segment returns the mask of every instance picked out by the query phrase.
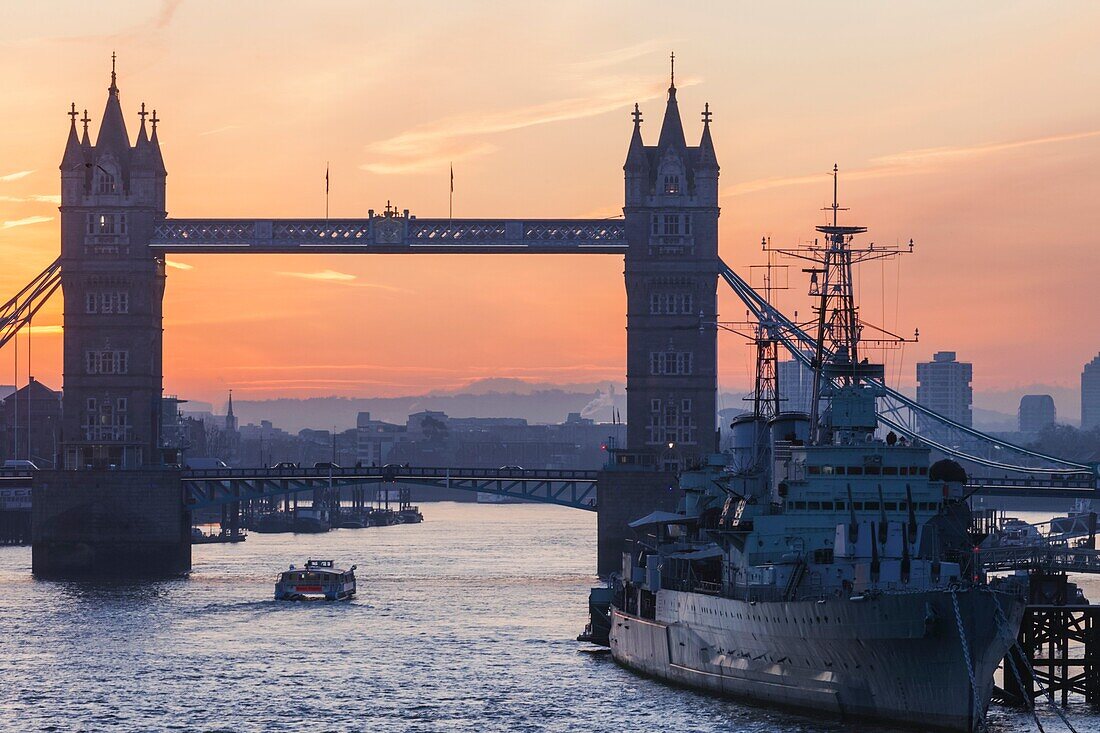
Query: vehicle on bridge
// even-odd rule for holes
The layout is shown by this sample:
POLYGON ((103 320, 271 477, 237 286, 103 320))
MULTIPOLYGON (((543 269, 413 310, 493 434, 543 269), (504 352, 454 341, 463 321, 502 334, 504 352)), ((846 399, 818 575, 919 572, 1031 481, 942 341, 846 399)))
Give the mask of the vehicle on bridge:
POLYGON ((299 569, 292 565, 281 574, 275 586, 275 600, 347 600, 356 594, 355 565, 346 570, 336 567, 333 560, 318 560, 308 559, 304 569, 299 569))

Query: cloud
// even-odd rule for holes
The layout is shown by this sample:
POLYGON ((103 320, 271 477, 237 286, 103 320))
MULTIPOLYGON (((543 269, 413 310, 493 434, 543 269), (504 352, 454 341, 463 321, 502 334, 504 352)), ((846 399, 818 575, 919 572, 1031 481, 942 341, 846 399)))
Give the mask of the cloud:
POLYGON ((4 229, 52 221, 54 217, 40 216, 31 216, 20 219, 4 221, 0 228, 4 229))
POLYGON ((496 151, 499 147, 489 143, 478 143, 472 145, 455 147, 445 151, 441 151, 436 155, 432 155, 372 163, 362 164, 360 168, 369 172, 381 175, 396 174, 413 174, 431 171, 441 171, 445 173, 448 166, 453 163, 475 157, 480 157, 496 151))
POLYGON ((279 275, 340 285, 376 289, 394 292, 411 293, 415 291, 404 288, 374 283, 359 282, 356 275, 329 270, 314 272, 278 272, 279 275))
MULTIPOLYGON (((398 135, 367 145, 366 152, 381 156, 380 160, 360 165, 362 169, 377 173, 412 173, 441 169, 450 161, 484 155, 495 151, 497 147, 485 141, 460 143, 460 139, 499 134, 541 125, 596 116, 617 110, 626 110, 631 104, 661 98, 665 93, 664 82, 632 82, 616 76, 588 81, 595 91, 589 95, 493 112, 454 115, 413 127, 398 135)), ((692 77, 681 82, 680 87, 692 86, 700 82, 692 77)))
POLYGON ((579 71, 590 71, 616 65, 663 50, 670 49, 676 45, 676 40, 652 40, 604 52, 588 59, 571 63, 570 68, 579 71))
POLYGON ((34 170, 27 170, 11 173, 6 175, 0 176, 0 182, 9 182, 21 179, 35 172, 34 170))
POLYGON ((165 264, 167 267, 182 270, 193 270, 195 266, 181 262, 166 259, 165 264))
POLYGON ((21 203, 35 202, 36 203, 49 203, 60 204, 61 199, 60 195, 40 195, 20 196, 0 195, 0 202, 21 203))
POLYGON ((55 335, 63 333, 63 325, 49 325, 35 326, 33 325, 29 327, 30 333, 34 335, 55 335))
POLYGON ((198 133, 199 136, 209 136, 238 129, 242 126, 235 124, 231 124, 198 133))
POLYGON ((311 280, 347 282, 355 280, 357 276, 330 270, 309 273, 307 272, 278 272, 279 275, 294 277, 311 280))
MULTIPOLYGON (((960 160, 1012 151, 1035 146, 1070 142, 1100 137, 1100 130, 1095 130, 1019 140, 966 146, 925 148, 906 151, 871 158, 867 167, 842 172, 845 180, 865 180, 930 172, 960 160)), ((819 183, 832 174, 823 172, 814 174, 757 179, 736 184, 723 190, 722 197, 734 196, 782 187, 819 183)))

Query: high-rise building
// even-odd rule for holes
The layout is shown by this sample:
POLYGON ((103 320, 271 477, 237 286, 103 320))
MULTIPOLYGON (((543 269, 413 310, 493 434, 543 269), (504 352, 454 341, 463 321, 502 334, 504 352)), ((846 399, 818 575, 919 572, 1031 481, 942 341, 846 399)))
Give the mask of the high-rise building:
POLYGON ((1056 406, 1051 395, 1044 394, 1040 395, 1026 395, 1021 398, 1018 415, 1019 431, 1025 433, 1038 433, 1048 426, 1055 424, 1056 420, 1056 406))
POLYGON ((813 371, 799 360, 795 359, 778 362, 777 367, 778 388, 781 400, 779 409, 783 412, 800 412, 809 413, 813 394, 813 371))
POLYGON ((1081 429, 1086 430, 1100 427, 1100 354, 1084 367, 1081 377, 1081 429))
POLYGON ((916 368, 917 382, 917 401, 922 405, 941 415, 966 426, 972 426, 972 363, 956 361, 956 352, 943 351, 935 353, 931 362, 918 363, 916 368))

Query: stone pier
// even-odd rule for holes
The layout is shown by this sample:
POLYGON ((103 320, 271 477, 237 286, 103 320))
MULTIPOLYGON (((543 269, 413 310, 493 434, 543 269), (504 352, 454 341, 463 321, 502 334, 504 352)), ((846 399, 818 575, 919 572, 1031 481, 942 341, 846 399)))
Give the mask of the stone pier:
POLYGON ((617 468, 600 471, 598 478, 599 493, 598 502, 597 537, 598 543, 597 572, 600 577, 605 577, 612 572, 619 571, 622 565, 622 553, 630 548, 629 540, 635 536, 628 524, 656 510, 675 511, 681 494, 676 473, 652 470, 626 470, 617 468))
POLYGON ((37 575, 47 577, 75 577, 95 575, 162 577, 187 573, 191 566, 190 515, 185 506, 179 470, 167 469, 130 470, 40 471, 34 477, 32 517, 32 570, 37 575))

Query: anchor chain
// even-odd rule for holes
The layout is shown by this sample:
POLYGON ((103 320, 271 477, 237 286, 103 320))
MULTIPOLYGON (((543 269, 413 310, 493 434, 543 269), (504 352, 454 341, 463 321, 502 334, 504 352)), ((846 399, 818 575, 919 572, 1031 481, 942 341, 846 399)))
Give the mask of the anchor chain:
POLYGON ((979 701, 973 666, 956 591, 951 589, 950 593, 960 640, 967 669, 971 689, 972 707, 976 724, 975 731, 988 731, 979 701))

